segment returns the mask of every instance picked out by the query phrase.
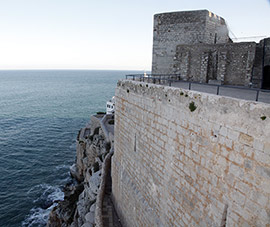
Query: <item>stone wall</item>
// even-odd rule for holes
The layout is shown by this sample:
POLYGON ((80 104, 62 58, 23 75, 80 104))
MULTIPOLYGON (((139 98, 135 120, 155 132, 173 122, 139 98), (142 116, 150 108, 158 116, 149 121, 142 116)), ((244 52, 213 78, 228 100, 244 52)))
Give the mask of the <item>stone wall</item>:
POLYGON ((253 63, 255 58, 256 42, 247 42, 245 43, 210 44, 184 45, 177 45, 173 63, 174 62, 171 73, 180 74, 182 79, 187 80, 207 83, 211 80, 216 80, 223 84, 248 86, 251 80, 252 75, 253 63))
POLYGON ((112 162, 112 188, 115 204, 124 226, 218 226, 226 222, 227 226, 270 226, 270 105, 191 91, 157 85, 128 81, 119 81, 116 91, 115 140, 115 152, 112 162))
POLYGON ((219 43, 225 43, 229 41, 228 31, 224 19, 206 10, 200 10, 196 11, 190 11, 166 13, 158 14, 154 15, 153 47, 152 73, 160 73, 164 74, 173 73, 169 70, 173 67, 173 59, 175 55, 176 47, 177 45, 186 44, 193 44, 206 43, 210 44, 219 43))
POLYGON ((228 34, 228 29, 224 19, 207 10, 199 10, 197 11, 189 11, 154 14, 153 48, 152 61, 152 74, 181 74, 182 78, 198 82, 208 82, 213 80, 217 83, 230 85, 251 86, 257 88, 270 88, 270 79, 268 75, 270 64, 270 38, 263 39, 260 43, 251 42, 247 43, 233 43, 228 34), (267 76, 263 76, 263 71, 267 71, 267 76))

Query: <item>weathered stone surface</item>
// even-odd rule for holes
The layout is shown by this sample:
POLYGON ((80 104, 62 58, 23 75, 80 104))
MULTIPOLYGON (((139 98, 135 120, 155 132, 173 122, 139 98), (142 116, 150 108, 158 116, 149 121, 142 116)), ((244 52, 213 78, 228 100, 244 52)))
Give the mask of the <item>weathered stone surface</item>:
POLYGON ((226 221, 227 226, 263 226, 270 224, 269 217, 265 214, 269 213, 270 183, 270 171, 268 146, 270 135, 270 104, 247 101, 157 85, 123 80, 119 82, 116 90, 115 135, 114 155, 112 161, 112 190, 114 201, 121 219, 126 226, 136 226, 142 223, 146 226, 220 226, 223 217, 225 204, 229 204, 226 221), (189 105, 193 101, 196 105, 196 110, 191 112, 189 105), (262 115, 268 116, 265 120, 260 119, 262 115))
POLYGON ((90 212, 95 212, 96 207, 96 203, 95 203, 93 204, 92 204, 90 208, 90 212))
POLYGON ((101 170, 105 155, 109 152, 110 146, 108 146, 103 133, 100 129, 99 121, 97 117, 92 117, 94 123, 89 125, 85 128, 81 129, 78 135, 76 151, 77 155, 75 164, 70 167, 70 174, 81 183, 76 186, 72 185, 65 188, 65 197, 64 201, 60 201, 57 207, 54 208, 50 215, 49 221, 47 226, 54 227, 63 226, 71 226, 75 227, 82 226, 93 226, 95 218, 95 202, 99 189, 101 174, 101 170))
POLYGON ((84 158, 85 143, 81 140, 76 142, 77 143, 76 148, 76 160, 77 160, 76 162, 77 174, 79 177, 79 179, 77 180, 81 181, 83 180, 84 168, 83 158, 84 158))
POLYGON ((89 222, 87 222, 85 223, 80 227, 93 227, 95 225, 89 222))
POLYGON ((73 178, 77 179, 78 175, 77 177, 77 173, 76 164, 74 163, 70 168, 70 173, 73 178))
POLYGON ((97 155, 96 146, 91 143, 87 143, 86 148, 86 152, 85 152, 87 159, 85 160, 87 160, 85 164, 85 165, 87 168, 92 166, 94 164, 96 155, 97 155))
POLYGON ((86 222, 88 222, 92 224, 96 223, 95 222, 95 216, 94 212, 88 212, 85 217, 86 222))
POLYGON ((94 173, 93 174, 90 178, 89 182, 89 186, 94 194, 97 194, 99 190, 99 187, 101 179, 101 170, 98 171, 94 173))

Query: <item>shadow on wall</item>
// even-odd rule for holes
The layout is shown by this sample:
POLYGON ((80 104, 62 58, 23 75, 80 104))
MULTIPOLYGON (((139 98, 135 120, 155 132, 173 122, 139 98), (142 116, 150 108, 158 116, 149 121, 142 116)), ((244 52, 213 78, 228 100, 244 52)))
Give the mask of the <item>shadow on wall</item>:
POLYGON ((264 67, 263 75, 263 79, 262 88, 265 89, 270 89, 270 65, 268 65, 264 67))

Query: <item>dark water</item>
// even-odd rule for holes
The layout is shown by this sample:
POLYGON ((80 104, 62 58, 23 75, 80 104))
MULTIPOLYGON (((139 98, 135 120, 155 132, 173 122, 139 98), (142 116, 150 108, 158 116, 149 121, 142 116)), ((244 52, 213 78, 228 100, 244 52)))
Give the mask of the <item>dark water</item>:
POLYGON ((0 226, 45 226, 50 209, 55 205, 54 200, 63 199, 62 186, 71 180, 69 174, 69 166, 75 161, 75 141, 78 130, 88 122, 91 115, 98 111, 105 111, 106 101, 113 96, 118 78, 122 79, 127 74, 132 72, 118 71, 52 71, 0 71, 0 197, 0 226))

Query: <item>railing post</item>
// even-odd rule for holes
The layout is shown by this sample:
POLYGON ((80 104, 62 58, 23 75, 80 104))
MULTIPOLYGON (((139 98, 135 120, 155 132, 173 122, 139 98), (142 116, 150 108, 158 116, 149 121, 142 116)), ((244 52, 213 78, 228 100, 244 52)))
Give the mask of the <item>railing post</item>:
POLYGON ((169 80, 169 85, 171 88, 171 80, 169 80))
POLYGON ((189 82, 189 90, 191 90, 191 82, 189 82))
POLYGON ((259 90, 257 90, 256 97, 256 101, 258 101, 259 95, 259 90))
POLYGON ((128 75, 126 75, 126 80, 128 77, 128 75))
POLYGON ((219 90, 220 86, 218 84, 217 89, 217 95, 219 95, 219 90))
POLYGON ((135 80, 135 75, 133 75, 133 80, 135 80))

